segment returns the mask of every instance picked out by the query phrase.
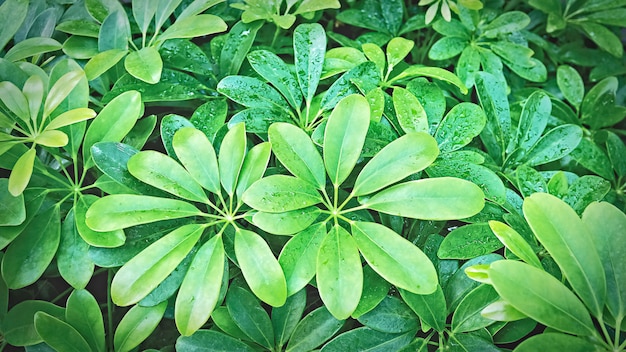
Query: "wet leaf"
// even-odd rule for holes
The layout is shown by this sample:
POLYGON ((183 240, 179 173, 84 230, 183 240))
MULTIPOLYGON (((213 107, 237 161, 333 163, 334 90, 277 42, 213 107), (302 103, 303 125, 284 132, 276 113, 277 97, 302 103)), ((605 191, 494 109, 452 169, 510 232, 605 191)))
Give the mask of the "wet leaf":
POLYGON ((163 62, 156 48, 152 47, 145 47, 137 51, 133 51, 125 57, 124 66, 129 73, 136 78, 151 84, 157 83, 160 79, 163 66, 163 62))

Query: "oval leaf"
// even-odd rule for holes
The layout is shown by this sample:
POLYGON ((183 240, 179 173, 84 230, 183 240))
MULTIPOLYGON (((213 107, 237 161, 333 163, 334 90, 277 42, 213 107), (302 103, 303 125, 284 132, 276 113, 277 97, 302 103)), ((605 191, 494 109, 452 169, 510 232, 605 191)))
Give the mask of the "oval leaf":
POLYGON ((161 75, 163 66, 163 62, 159 53, 154 47, 145 47, 137 51, 133 51, 127 55, 124 62, 124 66, 128 72, 134 77, 147 83, 152 84, 159 82, 161 75))
POLYGON ((133 349, 150 336, 160 322, 164 314, 167 307, 167 300, 157 305, 150 307, 144 307, 137 305, 133 307, 127 312, 119 323, 115 331, 114 338, 114 345, 115 351, 121 351, 125 352, 133 349))
POLYGON ((90 346, 76 329, 71 325, 45 312, 36 312, 34 319, 35 329, 46 344, 58 351, 78 352, 91 350, 90 346))
POLYGON ((301 209, 320 203, 322 199, 318 190, 309 183, 298 178, 284 175, 272 175, 261 179, 253 184, 248 189, 243 195, 243 201, 250 206, 259 211, 274 213, 278 213, 301 209))

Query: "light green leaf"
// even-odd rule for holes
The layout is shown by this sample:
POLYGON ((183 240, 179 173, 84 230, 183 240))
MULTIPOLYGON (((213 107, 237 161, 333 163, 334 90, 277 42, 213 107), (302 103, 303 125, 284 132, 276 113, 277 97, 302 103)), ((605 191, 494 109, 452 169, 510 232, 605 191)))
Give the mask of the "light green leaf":
POLYGON ((386 58, 385 54, 381 48, 377 45, 373 43, 363 43, 361 48, 367 59, 375 63, 376 67, 377 67, 381 77, 385 74, 386 58))
POLYGON ((287 297, 287 293, 285 277, 281 268, 268 245, 263 238, 251 231, 237 228, 235 235, 235 252, 244 277, 254 294, 266 303, 275 306, 280 306, 284 304, 287 297))
POLYGON ((41 145, 49 147, 62 147, 68 145, 69 138, 64 132, 57 130, 46 130, 39 134, 35 137, 34 142, 41 145))
POLYGON ((317 223, 310 226, 290 239, 282 249, 278 260, 286 277, 288 297, 292 295, 304 288, 315 276, 317 255, 322 242, 326 234, 325 223, 317 223))
POLYGON ((190 336, 206 323, 218 302, 222 284, 222 280, 224 272, 224 262, 225 254, 221 235, 217 235, 212 238, 203 245, 195 255, 190 267, 187 272, 178 292, 174 309, 176 325, 183 336, 190 336))
POLYGON ((348 318, 355 310, 361 297, 363 284, 363 275, 358 247, 351 235, 339 225, 335 225, 325 237, 318 252, 316 269, 318 290, 325 306, 336 319, 341 320, 348 318))
POLYGON ((501 260, 491 264, 488 270, 489 277, 498 294, 515 308, 524 314, 534 319, 540 323, 560 331, 583 336, 594 334, 595 328, 587 310, 578 297, 556 278, 544 271, 524 263, 508 260, 501 260))
POLYGON ((20 41, 9 49, 4 56, 4 59, 10 61, 15 62, 34 56, 62 49, 63 45, 54 39, 45 37, 33 37, 35 38, 30 38, 20 41))
POLYGON ((140 344, 150 336, 159 324, 164 314, 167 307, 167 300, 157 305, 150 307, 143 307, 138 305, 134 306, 127 312, 119 323, 115 331, 114 338, 114 343, 115 351, 124 352, 130 351, 140 344))
POLYGON ((497 238, 514 254, 519 258, 529 264, 541 269, 544 268, 530 245, 517 231, 505 224, 499 221, 491 220, 493 221, 489 221, 489 227, 497 238))
POLYGON ((433 327, 438 332, 444 332, 447 314, 446 299, 440 285, 437 285, 436 289, 433 293, 426 295, 416 294, 400 289, 399 291, 404 302, 418 315, 422 322, 423 326, 433 327))
POLYGON ((494 252, 503 247, 503 245, 493 234, 487 223, 474 223, 458 227, 449 232, 443 240, 438 248, 437 255, 440 259, 470 259, 494 252))
POLYGON ((428 53, 428 57, 433 60, 445 60, 450 59, 460 54, 467 47, 469 43, 467 38, 458 37, 454 36, 446 36, 441 38, 434 43, 430 49, 428 53))
POLYGON ((316 147, 309 136, 301 129, 291 124, 285 123, 275 123, 270 126, 268 133, 269 139, 272 144, 272 150, 278 159, 292 174, 301 179, 310 183, 320 189, 325 188, 326 175, 322 159, 316 147))
POLYGON ((292 108, 299 109, 302 103, 302 94, 295 74, 283 60, 275 54, 270 51, 264 50, 256 50, 248 54, 247 58, 253 69, 269 82, 285 97, 292 108))
POLYGON ((19 196, 25 189, 30 181, 36 156, 36 148, 31 148, 21 156, 19 158, 14 165, 8 180, 8 191, 15 197, 19 196))
POLYGON ((156 30, 160 31, 162 27, 168 19, 174 12, 179 5, 181 4, 182 0, 156 0, 155 26, 156 30))
POLYGON ((14 226, 22 224, 26 218, 26 211, 23 193, 16 196, 9 193, 8 184, 8 179, 4 178, 0 178, 0 226, 14 226))
POLYGON ((46 344, 58 351, 78 352, 91 350, 90 346, 76 329, 71 325, 56 317, 44 312, 37 312, 34 317, 34 325, 37 332, 46 344))
POLYGON ((322 26, 317 23, 300 24, 294 31, 293 36, 296 76, 307 105, 310 106, 312 100, 315 95, 319 81, 321 76, 326 48, 326 35, 322 26))
POLYGON ((305 208, 322 202, 322 198, 318 190, 309 183, 298 178, 285 175, 272 175, 261 179, 250 186, 244 194, 242 198, 245 203, 257 210, 272 213, 278 213, 305 208))
POLYGON ((391 39, 387 45, 386 51, 386 55, 388 66, 387 70, 390 71, 408 55, 413 48, 415 43, 411 40, 406 39, 401 37, 396 37, 391 39))
POLYGON ((202 188, 181 165, 171 158, 159 152, 147 150, 138 153, 132 156, 128 162, 128 169, 131 174, 138 179, 146 183, 180 197, 188 200, 200 202, 208 202, 208 199, 202 188))
POLYGON ((350 174, 357 162, 363 147, 369 124, 369 105, 367 101, 363 96, 357 95, 350 95, 339 102, 329 117, 325 128, 323 157, 326 169, 333 184, 337 186, 343 182, 350 174))
POLYGON ((393 91, 393 104, 396 112, 396 116, 400 125, 405 133, 428 132, 429 128, 429 125, 426 112, 420 102, 412 93, 405 89, 400 87, 395 87, 393 91))
POLYGON ((238 123, 230 128, 224 137, 221 144, 218 156, 219 161, 218 166, 220 177, 220 181, 223 187, 229 195, 233 195, 236 187, 241 169, 243 165, 246 152, 246 134, 245 125, 242 123, 238 123))
POLYGON ((18 237, 14 239, 6 249, 2 261, 2 276, 10 289, 17 289, 25 287, 37 281, 43 274, 52 261, 56 253, 60 240, 60 232, 61 228, 60 221, 59 207, 53 206, 48 209, 37 214, 24 229, 18 237))
POLYGON ((301 14, 305 14, 307 13, 325 9, 336 9, 340 8, 341 4, 338 0, 302 0, 299 5, 297 9, 294 13, 294 15, 301 14))
POLYGON ((67 323, 74 327, 91 347, 91 351, 98 352, 103 352, 106 350, 105 345, 105 332, 102 313, 96 299, 87 290, 81 289, 72 292, 67 301, 67 306, 65 315, 67 323))
POLYGON ((88 80, 94 80, 114 66, 123 58, 128 54, 128 50, 124 49, 111 49, 109 50, 103 51, 91 58, 86 64, 84 68, 85 74, 88 80))
POLYGON ((626 273, 622 268, 626 267, 626 258, 624 245, 617 245, 623 242, 626 235, 626 215, 613 205, 606 202, 592 202, 585 210, 582 216, 583 223, 589 228, 591 234, 591 238, 600 256, 603 265, 606 278, 607 286, 606 306, 614 317, 624 316, 626 312, 626 273))
POLYGON ((238 199, 241 200, 243 193, 255 182, 263 177, 269 161, 271 152, 271 146, 269 142, 262 142, 251 148, 247 153, 237 180, 236 194, 238 199))
POLYGON ((74 211, 76 228, 81 238, 88 244, 92 246, 109 248, 116 247, 123 245, 126 239, 124 232, 120 229, 104 232, 95 231, 86 225, 86 214, 90 206, 100 198, 93 195, 81 195, 78 198, 74 205, 74 211))
POLYGON ((122 266, 113 279, 111 285, 111 297, 114 303, 121 306, 127 306, 138 302, 158 286, 178 265, 186 256, 199 239, 204 229, 202 225, 196 224, 189 224, 181 227, 171 232, 150 245, 122 266))
POLYGON ((498 300, 486 306, 480 313, 484 317, 492 320, 499 321, 503 321, 507 322, 516 321, 523 319, 527 319, 527 316, 515 308, 509 303, 503 300, 498 300))
POLYGON ((311 207, 278 213, 256 212, 252 218, 254 225, 267 232, 277 235, 292 235, 304 230, 309 226, 317 219, 321 212, 319 208, 313 206, 311 207))
POLYGON ((438 67, 414 66, 410 66, 410 67, 401 72, 400 74, 392 79, 392 81, 423 76, 433 78, 447 82, 456 86, 459 88, 462 94, 467 94, 468 90, 462 81, 455 75, 449 71, 438 67))
POLYGON ((552 106, 549 97, 545 92, 538 90, 529 96, 524 105, 519 119, 519 123, 516 134, 514 138, 515 143, 515 148, 519 148, 525 151, 531 149, 538 141, 542 135, 549 120, 552 106))
POLYGON ((35 125, 37 122, 39 113, 43 99, 44 93, 44 83, 42 78, 37 75, 33 75, 26 81, 22 90, 24 95, 28 102, 31 120, 35 125))
POLYGON ((484 111, 478 105, 471 103, 465 102, 456 105, 449 111, 437 129, 435 136, 441 151, 448 153, 459 149, 470 143, 472 139, 478 135, 483 129, 486 123, 486 117, 484 111))
POLYGON ((52 130, 67 126, 76 123, 94 118, 96 116, 96 112, 91 109, 87 108, 77 108, 62 113, 56 117, 46 126, 46 130, 52 130))
POLYGON ((185 167, 190 176, 199 184, 204 188, 215 194, 219 193, 221 189, 219 178, 217 159, 214 148, 204 133, 194 128, 188 127, 183 127, 174 134, 172 145, 177 157, 185 167))
POLYGON ((132 4, 132 13, 135 20, 140 29, 144 37, 155 15, 156 11, 156 6, 148 0, 135 0, 132 4))
POLYGON ((169 39, 180 38, 191 38, 204 36, 225 31, 227 29, 227 25, 220 17, 209 14, 200 14, 179 19, 165 30, 162 34, 157 37, 157 41, 162 42, 169 39))
POLYGON ((167 219, 173 219, 203 215, 203 213, 190 203, 183 201, 172 199, 139 195, 119 194, 121 195, 110 195, 95 202, 89 209, 86 214, 86 222, 89 227, 97 231, 111 231, 167 219))
POLYGON ((525 199, 523 207, 524 214, 535 235, 556 262, 575 291, 595 316, 601 316, 606 296, 606 281, 601 260, 588 229, 572 208, 556 197, 545 193, 536 193, 525 199))
POLYGON ((620 58, 623 56, 624 49, 620 39, 618 36, 606 27, 600 24, 592 22, 580 22, 579 25, 590 39, 602 49, 615 57, 620 58))
POLYGON ((219 56, 219 70, 220 78, 229 75, 234 75, 238 73, 242 64, 256 37, 258 31, 264 22, 262 21, 257 21, 250 23, 244 23, 241 20, 232 26, 226 37, 224 45, 219 56))
POLYGON ((137 91, 132 90, 121 94, 108 103, 93 120, 86 132, 83 144, 83 151, 85 163, 88 164, 91 157, 91 147, 98 142, 119 142, 131 131, 137 120, 141 116, 143 109, 143 105, 141 99, 141 94, 137 91))
POLYGON ((233 320, 240 329, 244 333, 253 341, 261 345, 267 349, 271 349, 274 344, 274 333, 270 318, 254 295, 244 288, 240 286, 230 286, 226 300, 227 309, 233 320))
POLYGON ((435 291, 438 282, 436 270, 429 258, 417 247, 385 226, 376 223, 364 222, 353 222, 351 226, 353 237, 359 249, 371 267, 380 275, 395 286, 416 294, 430 294, 435 291))
POLYGON ((81 70, 76 70, 67 73, 57 80, 54 85, 50 88, 44 104, 43 116, 46 117, 50 115, 54 111, 79 83, 84 77, 84 72, 81 70))
POLYGON ((8 109, 16 115, 23 121, 29 121, 30 119, 29 103, 26 97, 21 90, 10 81, 4 81, 0 83, 0 99, 8 109))
POLYGON ((522 352, 547 351, 550 350, 565 350, 573 352, 585 352, 597 349, 597 346, 593 344, 586 339, 579 337, 561 333, 551 332, 545 332, 525 339, 516 347, 515 351, 522 352))
POLYGON ((556 160, 560 159, 574 151, 581 141, 583 132, 579 126, 571 124, 565 124, 557 127, 551 130, 547 133, 534 145, 525 158, 527 163, 532 166, 541 165, 556 160))
POLYGON ((217 4, 224 2, 226 0, 195 0, 186 6, 184 10, 178 15, 177 19, 179 20, 190 16, 194 16, 199 14, 203 12, 209 8, 217 4))
POLYGON ((93 275, 95 266, 88 254, 90 246, 83 240, 78 232, 73 209, 70 209, 62 224, 60 242, 56 256, 57 267, 62 278, 73 287, 79 289, 86 287, 93 275))
POLYGON ((474 331, 483 328, 492 324, 495 321, 481 315, 481 311, 490 304, 499 299, 498 293, 489 285, 481 285, 474 289, 463 298, 454 312, 452 319, 452 331, 456 333, 474 331))
POLYGON ((478 186, 468 181, 450 177, 442 177, 406 182, 386 189, 368 198, 364 198, 359 200, 362 205, 370 209, 394 215, 426 220, 462 219, 477 214, 484 206, 484 194, 478 186))
POLYGON ((154 84, 159 82, 163 67, 163 62, 159 53, 155 47, 145 47, 137 51, 133 51, 125 57, 124 66, 129 74, 138 79, 150 84, 154 84))
POLYGON ((568 65, 560 65, 557 70, 557 84, 566 99, 577 109, 579 108, 583 100, 584 92, 584 83, 579 73, 572 67, 568 65))

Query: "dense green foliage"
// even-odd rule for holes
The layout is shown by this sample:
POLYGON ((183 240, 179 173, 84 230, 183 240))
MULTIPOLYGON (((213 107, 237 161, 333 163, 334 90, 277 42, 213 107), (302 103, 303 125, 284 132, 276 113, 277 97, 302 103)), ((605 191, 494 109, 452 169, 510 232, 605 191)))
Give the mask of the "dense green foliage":
POLYGON ((165 0, 0 0, 0 351, 351 351, 555 351, 626 351, 626 60, 624 56, 626 0, 502 0, 165 0))

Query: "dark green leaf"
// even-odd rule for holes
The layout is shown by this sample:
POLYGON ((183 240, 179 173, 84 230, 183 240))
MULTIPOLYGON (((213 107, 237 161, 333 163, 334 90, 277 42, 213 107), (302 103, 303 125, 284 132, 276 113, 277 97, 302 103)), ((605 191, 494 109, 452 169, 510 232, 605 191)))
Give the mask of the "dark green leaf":
POLYGON ((24 203, 24 196, 20 193, 17 197, 9 193, 8 184, 8 180, 3 177, 0 181, 0 226, 15 226, 23 223, 26 218, 26 209, 24 203))
POLYGON ((462 51, 455 68, 455 72, 466 87, 471 87, 475 85, 475 79, 476 73, 480 71, 481 58, 480 53, 475 46, 468 46, 462 51))
POLYGON ((565 195, 563 195, 562 200, 572 207, 578 214, 582 214, 584 209, 592 202, 602 200, 612 188, 610 182, 600 177, 593 175, 583 175, 571 184, 565 195))
POLYGON ((68 299, 65 317, 67 323, 74 327, 90 346, 92 351, 105 352, 105 333, 102 313, 97 301, 88 291, 82 289, 73 291, 68 299))
POLYGON ((313 350, 325 342, 338 332, 344 324, 344 320, 338 320, 323 306, 308 314, 298 323, 289 341, 286 351, 293 352, 305 352, 313 350))
POLYGON ((62 225, 60 242, 56 256, 58 270, 62 277, 73 287, 78 289, 83 288, 89 283, 94 272, 94 264, 88 256, 89 245, 82 239, 77 229, 73 208, 67 214, 62 225))
POLYGON ((251 352, 255 350, 243 342, 230 336, 220 332, 212 330, 200 330, 190 336, 180 336, 176 341, 176 350, 183 352, 217 352, 221 351, 244 352, 251 352))
POLYGON ((487 118, 487 123, 480 135, 487 151, 497 163, 501 163, 505 149, 509 142, 509 131, 511 127, 511 120, 508 100, 506 94, 506 86, 494 76, 485 72, 477 73, 476 82, 477 94, 487 118))
POLYGON ((441 122, 435 134, 435 138, 439 145, 439 149, 444 153, 453 151, 461 148, 469 143, 476 136, 482 131, 486 123, 486 119, 485 114, 481 108, 477 105, 472 103, 460 103, 452 108, 441 122))
POLYGON ((481 285, 467 294, 459 304, 452 318, 452 328, 453 332, 463 332, 474 331, 482 328, 494 323, 494 321, 481 315, 481 311, 490 304, 499 299, 498 293, 489 285, 481 285))
POLYGON ((60 319, 64 318, 65 309, 46 301, 38 300, 26 300, 17 304, 9 310, 3 322, 3 334, 6 341, 14 346, 27 346, 34 345, 43 341, 35 329, 34 321, 34 317, 37 312, 44 312, 60 319), (6 322, 11 322, 11 324, 6 324, 6 322))
POLYGON ((383 332, 367 327, 360 327, 344 333, 338 336, 325 345, 320 351, 324 352, 353 350, 382 352, 387 351, 396 351, 409 344, 415 332, 398 334, 383 332))
POLYGON ((131 31, 128 17, 123 9, 119 9, 110 13, 104 20, 101 25, 98 40, 98 47, 100 52, 102 52, 113 49, 128 50, 128 44, 131 38, 131 31))
POLYGON ((239 286, 231 286, 228 291, 226 302, 229 312, 239 328, 252 340, 270 350, 274 344, 274 330, 270 319, 268 315, 254 295, 245 289, 239 286))
POLYGON ((582 140, 583 131, 579 126, 570 124, 561 125, 551 130, 538 140, 537 142, 528 153, 525 158, 527 163, 532 166, 540 165, 560 159, 574 151, 582 140))
POLYGON ((582 29, 589 38, 602 49, 614 56, 620 58, 623 56, 624 49, 620 39, 618 36, 606 27, 600 24, 591 22, 580 22, 579 24, 582 29))
POLYGON ((280 349, 287 343, 296 326, 300 322, 306 306, 306 290, 301 290, 286 299, 286 303, 282 306, 273 308, 271 314, 271 319, 275 335, 275 346, 280 349))
POLYGON ((234 75, 238 73, 241 66, 256 37, 257 32, 261 27, 263 23, 262 21, 257 21, 250 23, 244 23, 240 21, 234 24, 229 31, 219 57, 219 73, 220 77, 225 77, 229 75, 234 75))
POLYGON ((449 37, 447 36, 440 39, 433 44, 428 53, 429 58, 435 60, 446 60, 454 57, 460 54, 466 47, 469 44, 467 38, 457 37, 449 37))
POLYGON ((560 65, 557 70, 557 83, 559 88, 568 102, 578 109, 583 100, 584 92, 584 83, 579 73, 572 67, 568 65, 560 65))
POLYGON ((283 269, 286 278, 288 294, 289 296, 294 294, 304 288, 315 276, 317 253, 326 234, 325 223, 318 223, 311 226, 299 233, 289 240, 282 250, 279 257, 279 263, 283 269))
POLYGON ((490 253, 502 248, 503 244, 494 236, 487 223, 478 223, 476 224, 470 224, 456 228, 446 235, 437 253, 438 257, 442 259, 469 259, 490 253))
POLYGON ((514 148, 519 148, 525 151, 528 150, 538 142, 544 131, 550 117, 551 109, 551 103, 549 97, 545 92, 539 90, 530 95, 524 104, 519 121, 516 135, 511 143, 515 143, 514 148))
POLYGON ((401 299, 391 296, 387 296, 379 305, 372 310, 360 316, 357 320, 362 324, 377 331, 392 334, 404 333, 418 330, 418 321, 417 317, 413 312, 401 299))
POLYGON ((509 11, 511 12, 506 12, 495 19, 488 25, 484 27, 483 35, 489 38, 494 38, 501 34, 505 34, 519 31, 523 29, 530 24, 530 19, 528 15, 522 12, 518 11, 509 11))
POLYGON ((254 70, 273 85, 288 101, 292 108, 299 109, 303 99, 299 84, 296 76, 285 62, 275 54, 266 50, 257 50, 248 54, 247 58, 254 70))
POLYGON ((17 32, 25 19, 27 15, 29 6, 29 1, 23 0, 10 0, 4 2, 0 7, 0 22, 4 24, 0 32, 0 49, 4 49, 5 45, 10 41, 17 32))
POLYGON ((89 345, 77 330, 69 324, 58 318, 44 312, 37 312, 34 317, 35 328, 38 333, 46 344, 58 351, 78 352, 91 350, 89 345))
POLYGON ((384 279, 368 265, 363 267, 364 282, 368 285, 364 285, 362 295, 356 310, 353 312, 352 317, 356 319, 375 308, 387 295, 391 286, 389 282, 384 279))
POLYGON ((424 324, 435 329, 435 331, 440 332, 444 331, 447 314, 446 301, 441 286, 437 285, 436 291, 428 295, 418 295, 404 290, 400 290, 401 296, 406 304, 418 315, 422 322, 424 324))
POLYGON ((593 142, 586 138, 582 138, 577 146, 570 154, 577 162, 587 169, 609 180, 613 179, 614 177, 610 159, 600 147, 593 142))

